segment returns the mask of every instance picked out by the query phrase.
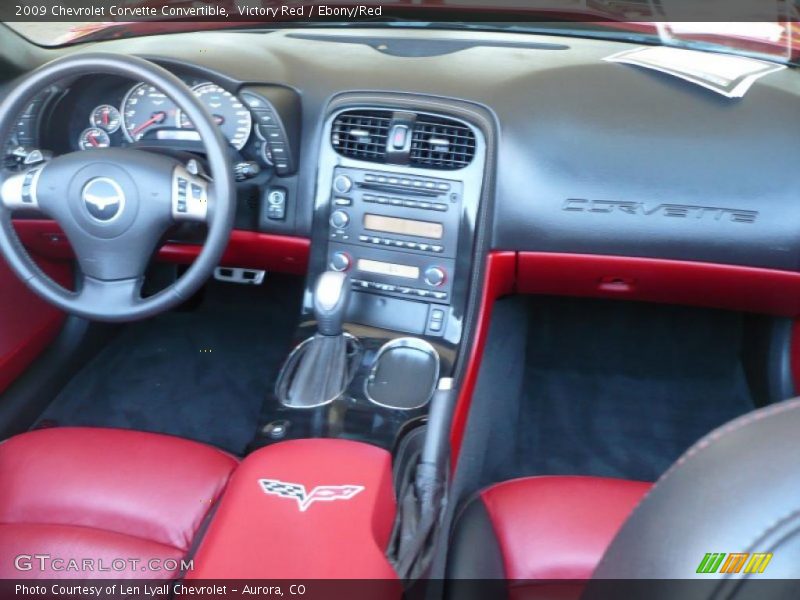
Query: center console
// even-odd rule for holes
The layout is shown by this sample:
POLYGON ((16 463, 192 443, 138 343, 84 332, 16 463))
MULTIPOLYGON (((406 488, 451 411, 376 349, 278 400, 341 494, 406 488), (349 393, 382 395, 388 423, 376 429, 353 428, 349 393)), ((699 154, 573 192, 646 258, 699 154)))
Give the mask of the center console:
POLYGON ((464 183, 462 181, 409 175, 403 171, 387 171, 338 166, 334 169, 331 196, 331 212, 328 223, 328 269, 351 272, 353 289, 391 300, 375 303, 375 297, 362 297, 354 306, 351 317, 368 324, 409 333, 443 337, 453 295, 464 183))
POLYGON ((327 239, 314 242, 313 252, 325 245, 324 264, 319 267, 349 272, 355 294, 347 318, 355 324, 428 338, 454 349, 460 341, 473 252, 475 227, 483 184, 486 144, 480 131, 467 122, 447 116, 418 112, 354 108, 335 113, 328 121, 320 159, 316 204, 318 219, 327 239))
POLYGON ((311 252, 300 326, 296 336, 297 348, 275 385, 277 401, 286 407, 286 425, 295 428, 292 437, 347 437, 390 448, 404 430, 424 418, 427 406, 439 379, 452 377, 461 346, 473 273, 477 231, 488 150, 482 130, 473 123, 452 114, 369 105, 350 105, 332 111, 324 123, 318 162, 311 252), (299 388, 290 381, 293 374, 309 372, 298 366, 298 354, 318 355, 315 350, 308 353, 308 345, 324 350, 315 316, 316 283, 325 271, 345 274, 349 289, 342 330, 347 350, 347 381, 345 392, 328 402, 299 409, 297 399, 288 401, 281 391, 299 388))

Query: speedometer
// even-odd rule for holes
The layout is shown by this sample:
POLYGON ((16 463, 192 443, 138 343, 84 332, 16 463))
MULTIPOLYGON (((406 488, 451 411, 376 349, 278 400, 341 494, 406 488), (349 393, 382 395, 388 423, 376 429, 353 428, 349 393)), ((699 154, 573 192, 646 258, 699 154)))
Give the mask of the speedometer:
MULTIPOLYGON (((234 95, 214 83, 203 83, 192 88, 194 93, 203 103, 211 114, 216 124, 235 149, 241 150, 249 139, 252 127, 252 117, 248 109, 234 95)), ((178 111, 177 123, 181 129, 194 129, 193 125, 186 115, 178 111)))
POLYGON ((163 127, 177 127, 176 119, 177 107, 165 94, 150 84, 141 83, 134 86, 126 95, 121 106, 123 132, 126 138, 132 142, 140 140, 148 131, 163 127))

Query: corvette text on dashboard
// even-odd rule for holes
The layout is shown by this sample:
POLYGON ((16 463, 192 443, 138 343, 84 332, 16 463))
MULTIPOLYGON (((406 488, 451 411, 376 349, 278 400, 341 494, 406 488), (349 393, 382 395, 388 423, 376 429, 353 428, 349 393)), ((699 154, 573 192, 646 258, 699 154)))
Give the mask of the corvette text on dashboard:
POLYGON ((263 6, 255 3, 251 5, 244 3, 238 4, 234 7, 215 5, 199 5, 125 6, 121 4, 75 6, 56 3, 16 3, 14 15, 18 17, 40 18, 47 19, 57 18, 114 19, 183 18, 212 17, 216 19, 258 18, 263 19, 311 19, 329 17, 348 19, 376 17, 382 16, 382 6, 355 5, 346 7, 322 5, 286 6, 263 6))

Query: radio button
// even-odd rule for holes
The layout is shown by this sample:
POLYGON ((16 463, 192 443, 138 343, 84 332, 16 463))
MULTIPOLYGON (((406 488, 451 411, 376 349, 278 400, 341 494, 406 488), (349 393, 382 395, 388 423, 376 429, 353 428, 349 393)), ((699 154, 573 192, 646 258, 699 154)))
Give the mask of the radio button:
POLYGON ((332 256, 329 265, 331 269, 335 271, 342 272, 346 271, 350 268, 351 264, 350 256, 343 252, 335 252, 332 256))
POLYGON ((418 249, 418 246, 416 242, 407 242, 406 245, 407 248, 412 249, 418 249))
POLYGON ((435 299, 441 300, 445 300, 446 299, 448 295, 444 292, 440 292, 432 291, 433 292, 429 292, 430 296, 434 298, 435 299))
POLYGON ((340 206, 351 206, 352 204, 352 200, 348 198, 336 198, 334 202, 335 205, 340 206))
POLYGON ((362 198, 364 202, 373 203, 377 201, 377 197, 371 194, 363 194, 362 198))
POLYGON ((422 201, 418 203, 418 207, 426 210, 430 210, 432 207, 431 203, 423 201, 422 201))
POLYGON ((351 179, 345 175, 338 175, 334 180, 333 185, 334 189, 339 193, 343 194, 349 192, 352 188, 353 184, 351 179))
POLYGON ((397 198, 391 198, 390 200, 389 198, 389 203, 394 206, 399 206, 403 205, 403 201, 397 198))
POLYGON ((437 203, 432 205, 433 210, 438 211, 444 212, 448 210, 448 205, 444 204, 437 203))
POLYGON ((369 237, 364 235, 360 235, 359 237, 359 241, 362 242, 367 242, 369 241, 369 237))
POLYGON ((432 245, 431 247, 431 251, 438 253, 442 252, 443 251, 443 247, 439 245, 432 245))
POLYGON ((426 182, 424 185, 425 188, 429 189, 433 189, 435 188, 435 184, 432 182, 426 182))
POLYGON ((389 199, 385 197, 379 197, 378 196, 377 201, 379 204, 387 204, 389 201, 389 199))
POLYGON ((370 174, 366 174, 364 178, 366 182, 375 182, 376 178, 375 175, 370 174))
POLYGON ((446 183, 441 183, 437 185, 437 189, 441 191, 449 191, 450 189, 450 185, 446 183))
POLYGON ((443 269, 439 267, 428 267, 425 271, 423 276, 425 283, 431 286, 437 287, 442 285, 445 281, 446 275, 443 269))
POLYGON ((342 229, 348 226, 350 220, 349 216, 345 211, 341 210, 336 210, 331 214, 329 222, 331 226, 338 229, 342 229))

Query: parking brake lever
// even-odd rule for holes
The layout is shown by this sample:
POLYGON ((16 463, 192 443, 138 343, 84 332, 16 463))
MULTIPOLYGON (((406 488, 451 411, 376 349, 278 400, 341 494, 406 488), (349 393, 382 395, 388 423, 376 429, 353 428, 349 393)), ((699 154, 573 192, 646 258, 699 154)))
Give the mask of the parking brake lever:
POLYGON ((423 447, 410 490, 399 502, 401 508, 393 537, 391 558, 396 572, 401 579, 414 580, 421 576, 429 563, 430 553, 445 499, 447 475, 449 433, 455 395, 452 378, 441 378, 429 405, 429 414, 423 447))
POLYGON ((434 510, 437 503, 436 495, 439 495, 445 479, 445 472, 448 456, 448 448, 453 399, 452 378, 441 378, 429 405, 429 415, 423 447, 415 478, 415 484, 423 513, 428 509, 434 510))

